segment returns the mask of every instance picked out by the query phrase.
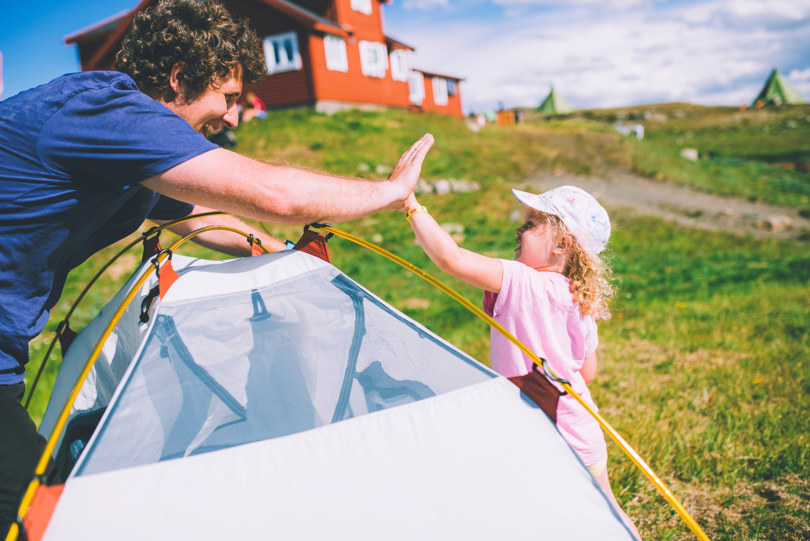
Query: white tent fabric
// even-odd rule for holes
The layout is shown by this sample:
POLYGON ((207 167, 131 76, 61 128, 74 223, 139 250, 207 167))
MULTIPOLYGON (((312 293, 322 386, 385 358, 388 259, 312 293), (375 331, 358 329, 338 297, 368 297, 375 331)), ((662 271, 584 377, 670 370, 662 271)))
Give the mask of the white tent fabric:
MULTIPOLYGON (((106 342, 90 374, 83 385, 71 410, 72 420, 101 411, 109 404, 110 400, 140 345, 148 327, 140 322, 141 304, 157 281, 153 279, 145 284, 130 305, 106 342)), ((86 361, 115 312, 136 282, 151 265, 145 262, 133 275, 122 288, 76 338, 63 358, 58 375, 51 393, 48 407, 37 430, 46 437, 50 436, 61 410, 78 378, 86 361)), ((220 263, 215 261, 205 261, 174 254, 173 260, 174 268, 180 272, 199 265, 214 265, 220 263)), ((64 434, 60 434, 59 441, 63 440, 64 434)))
MULTIPOLYGON (((62 447, 80 455, 45 533, 45 540, 278 538, 285 539, 633 539, 587 471, 544 413, 523 399, 515 386, 374 296, 327 263, 296 251, 216 263, 174 258, 181 277, 151 312, 148 324, 129 314, 104 349, 107 354, 83 390, 84 403, 73 412, 72 423, 93 412, 103 416, 88 443, 68 434, 62 447), (121 380, 111 398, 108 384, 121 380)), ((85 357, 115 306, 109 306, 70 349, 58 385, 68 385, 82 352, 85 357)))

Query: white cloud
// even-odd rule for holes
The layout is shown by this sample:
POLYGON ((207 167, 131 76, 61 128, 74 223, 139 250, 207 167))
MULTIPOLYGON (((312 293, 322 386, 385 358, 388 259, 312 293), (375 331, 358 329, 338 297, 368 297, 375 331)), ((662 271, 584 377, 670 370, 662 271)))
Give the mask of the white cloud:
POLYGON ((724 0, 721 4, 720 9, 734 16, 744 19, 783 19, 797 21, 807 18, 810 14, 810 2, 799 0, 724 0))
POLYGON ((406 0, 404 4, 405 9, 412 10, 427 10, 444 7, 448 6, 448 0, 406 0))
POLYGON ((797 83, 806 81, 810 81, 810 68, 805 69, 801 70, 794 69, 789 73, 788 78, 791 83, 797 83))
POLYGON ((582 7, 596 8, 603 11, 608 10, 625 9, 631 7, 651 4, 652 0, 546 0, 493 0, 494 4, 506 6, 518 5, 527 6, 554 7, 560 8, 561 7, 569 8, 582 7))
POLYGON ((795 89, 801 94, 805 101, 810 102, 810 68, 800 70, 796 69, 791 71, 788 75, 788 79, 795 89))
MULTIPOLYGON (((748 20, 736 27, 730 14, 733 7, 736 18, 762 16, 763 1, 743 0, 738 8, 727 1, 713 0, 672 7, 639 0, 640 8, 594 14, 587 10, 528 11, 518 18, 470 19, 437 18, 430 24, 422 20, 397 35, 417 47, 416 67, 463 77, 462 94, 466 110, 506 106, 537 106, 552 85, 577 108, 606 107, 670 101, 735 105, 748 102, 756 95, 772 67, 783 62, 792 64, 801 85, 810 61, 810 1, 786 2, 774 0, 775 9, 769 16, 774 28, 748 20)), ((553 4, 542 0, 496 0, 504 3, 553 4)), ((575 0, 580 6, 592 0, 575 0)))

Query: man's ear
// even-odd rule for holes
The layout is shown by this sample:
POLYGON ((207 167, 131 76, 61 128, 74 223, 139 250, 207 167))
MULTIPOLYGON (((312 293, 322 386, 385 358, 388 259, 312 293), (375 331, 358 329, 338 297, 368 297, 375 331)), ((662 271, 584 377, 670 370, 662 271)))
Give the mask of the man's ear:
POLYGON ((175 63, 171 70, 169 77, 169 85, 174 95, 179 96, 182 100, 185 96, 184 88, 185 86, 185 77, 187 70, 185 63, 175 63))

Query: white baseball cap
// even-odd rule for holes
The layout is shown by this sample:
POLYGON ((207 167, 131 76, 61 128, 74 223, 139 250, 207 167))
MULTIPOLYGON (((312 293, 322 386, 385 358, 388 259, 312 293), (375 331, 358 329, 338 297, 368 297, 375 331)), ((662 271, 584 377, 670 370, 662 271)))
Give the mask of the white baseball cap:
POLYGON ((511 190, 519 202, 528 207, 541 212, 559 217, 567 228, 584 248, 588 253, 599 254, 604 250, 610 236, 611 228, 607 212, 589 193, 575 186, 562 186, 540 194, 535 194, 515 189, 511 190))

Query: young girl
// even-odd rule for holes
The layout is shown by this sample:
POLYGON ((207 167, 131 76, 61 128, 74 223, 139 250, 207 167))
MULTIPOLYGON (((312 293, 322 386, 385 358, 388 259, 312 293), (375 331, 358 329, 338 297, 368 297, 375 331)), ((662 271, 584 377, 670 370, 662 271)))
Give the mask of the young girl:
MULTIPOLYGON (((610 236, 610 222, 606 211, 590 194, 574 186, 563 186, 538 195, 512 189, 514 196, 526 207, 526 221, 517 231, 514 261, 491 258, 459 247, 411 194, 405 204, 406 215, 420 246, 440 269, 484 291, 484 310, 537 355, 546 359, 554 372, 571 383, 572 388, 596 411, 587 384, 594 379, 597 367, 596 349, 598 341, 596 319, 610 318, 607 303, 614 292, 606 276, 608 270, 599 257, 610 236)), ((587 466, 632 531, 640 538, 634 524, 619 507, 611 490, 606 469, 607 459, 605 440, 598 422, 570 395, 562 395, 557 406, 557 427, 587 466)), ((491 329, 491 367, 506 377, 521 376, 531 371, 534 362, 499 332, 491 329)))

